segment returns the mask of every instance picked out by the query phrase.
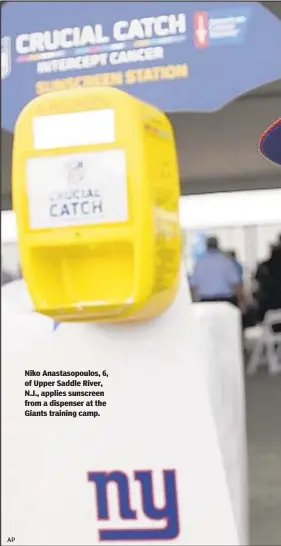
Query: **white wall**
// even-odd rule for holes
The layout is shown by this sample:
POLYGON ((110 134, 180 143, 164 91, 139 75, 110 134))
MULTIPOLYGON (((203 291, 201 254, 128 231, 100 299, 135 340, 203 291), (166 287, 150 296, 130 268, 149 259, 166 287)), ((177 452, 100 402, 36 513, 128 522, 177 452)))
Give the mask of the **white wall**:
POLYGON ((191 271, 193 267, 192 248, 198 233, 203 233, 208 236, 213 235, 218 237, 222 247, 226 250, 236 250, 238 257, 245 269, 245 276, 249 278, 256 267, 256 263, 268 258, 270 245, 275 243, 281 231, 281 190, 277 190, 267 190, 244 192, 235 192, 186 196, 181 198, 180 207, 181 223, 186 233, 186 246, 185 253, 187 270, 191 271))
POLYGON ((4 244, 13 243, 17 242, 17 233, 16 220, 15 215, 13 211, 1 211, 1 244, 4 244))
POLYGON ((244 226, 269 225, 281 223, 281 189, 268 190, 219 193, 194 195, 182 197, 180 203, 180 214, 182 227, 186 229, 195 229, 219 227, 240 227, 244 226))

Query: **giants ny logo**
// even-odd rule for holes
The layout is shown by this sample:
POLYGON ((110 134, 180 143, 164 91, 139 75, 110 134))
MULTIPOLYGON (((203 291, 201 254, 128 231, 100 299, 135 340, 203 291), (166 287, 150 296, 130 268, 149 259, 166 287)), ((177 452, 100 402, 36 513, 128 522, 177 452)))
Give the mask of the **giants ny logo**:
POLYGON ((118 508, 119 514, 122 520, 137 522, 140 516, 143 515, 151 520, 155 522, 163 522, 163 527, 158 527, 142 528, 138 527, 114 528, 99 528, 99 541, 149 541, 172 540, 178 537, 179 533, 179 521, 176 480, 176 474, 175 470, 163 470, 163 481, 164 499, 163 506, 159 508, 155 506, 155 497, 152 478, 152 470, 134 471, 134 478, 135 482, 139 482, 139 488, 141 500, 142 514, 133 509, 130 501, 131 493, 130 488, 132 484, 126 474, 120 471, 104 472, 88 472, 88 480, 95 485, 97 512, 99 521, 110 521, 110 497, 108 493, 108 484, 114 482, 117 488, 118 498, 118 508))
POLYGON ((67 165, 68 183, 72 185, 75 185, 83 181, 85 173, 84 172, 84 165, 82 161, 73 161, 67 165))

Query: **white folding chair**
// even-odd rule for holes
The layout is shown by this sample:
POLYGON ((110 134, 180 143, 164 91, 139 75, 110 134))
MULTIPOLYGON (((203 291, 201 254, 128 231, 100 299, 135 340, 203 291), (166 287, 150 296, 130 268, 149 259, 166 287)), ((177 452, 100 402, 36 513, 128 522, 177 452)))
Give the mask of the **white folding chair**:
POLYGON ((281 330, 281 310, 270 311, 266 313, 263 323, 261 325, 249 330, 255 330, 256 334, 256 339, 254 339, 253 332, 249 332, 245 331, 246 340, 249 342, 253 341, 253 344, 247 368, 247 375, 254 375, 262 364, 267 366, 268 373, 272 376, 281 372, 281 331, 277 333, 273 330, 277 324, 281 330))

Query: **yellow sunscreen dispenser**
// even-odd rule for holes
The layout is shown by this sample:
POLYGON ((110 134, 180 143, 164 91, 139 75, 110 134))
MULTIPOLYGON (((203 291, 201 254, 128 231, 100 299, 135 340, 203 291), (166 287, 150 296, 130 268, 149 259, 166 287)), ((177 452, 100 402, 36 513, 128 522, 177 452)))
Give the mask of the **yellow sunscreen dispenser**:
POLYGON ((178 211, 179 193, 179 179, 175 145, 172 128, 166 116, 155 108, 138 100, 124 92, 113 88, 94 88, 52 93, 36 98, 24 108, 16 122, 13 155, 13 204, 16 214, 22 270, 36 311, 59 321, 107 321, 112 322, 147 319, 159 314, 169 307, 177 292, 179 278, 181 243, 178 211))

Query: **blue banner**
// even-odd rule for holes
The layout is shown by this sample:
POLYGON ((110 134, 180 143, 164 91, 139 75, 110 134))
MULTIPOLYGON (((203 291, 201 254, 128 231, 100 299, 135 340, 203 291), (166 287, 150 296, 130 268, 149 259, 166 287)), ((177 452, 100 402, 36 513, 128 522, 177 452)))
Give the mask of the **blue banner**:
POLYGON ((83 86, 112 85, 125 90, 169 112, 184 111, 210 112, 219 109, 240 95, 264 84, 281 78, 281 65, 278 53, 281 49, 281 22, 258 2, 105 2, 10 2, 2 10, 1 67, 2 89, 2 128, 12 131, 19 112, 34 97, 51 91, 83 86))

